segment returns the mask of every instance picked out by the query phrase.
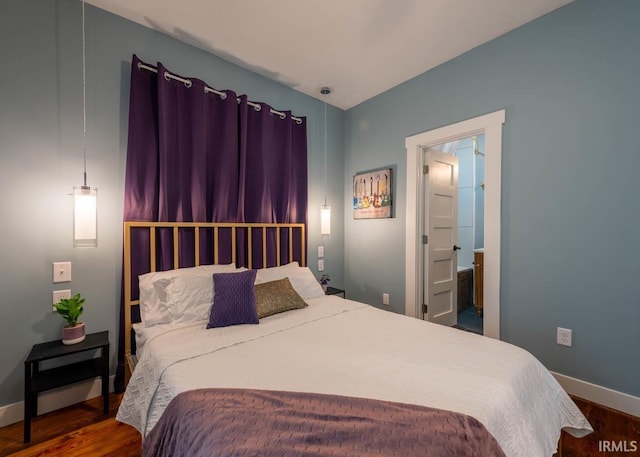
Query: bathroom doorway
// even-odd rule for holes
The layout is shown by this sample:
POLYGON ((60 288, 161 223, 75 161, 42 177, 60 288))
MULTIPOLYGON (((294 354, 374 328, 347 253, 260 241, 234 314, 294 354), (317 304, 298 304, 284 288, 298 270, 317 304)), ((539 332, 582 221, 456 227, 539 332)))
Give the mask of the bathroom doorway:
POLYGON ((424 217, 424 205, 422 192, 423 184, 424 151, 433 146, 484 134, 485 172, 483 241, 484 239, 483 288, 483 335, 500 340, 500 283, 501 219, 500 214, 501 190, 502 126, 505 121, 505 109, 405 138, 405 144, 407 152, 406 200, 405 295, 406 306, 405 315, 421 318, 424 316, 422 246, 423 241, 422 224, 424 217))

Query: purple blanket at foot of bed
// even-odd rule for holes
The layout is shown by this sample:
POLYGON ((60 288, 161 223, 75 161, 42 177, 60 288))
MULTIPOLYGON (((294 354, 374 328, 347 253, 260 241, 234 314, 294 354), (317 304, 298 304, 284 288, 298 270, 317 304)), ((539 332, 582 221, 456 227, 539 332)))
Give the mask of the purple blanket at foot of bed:
POLYGON ((143 456, 153 457, 256 456, 393 456, 416 457, 435 456, 442 457, 489 456, 504 457, 504 453, 492 435, 474 418, 458 413, 420 406, 359 398, 320 394, 238 389, 202 389, 181 393, 173 399, 156 425, 143 442, 143 456))

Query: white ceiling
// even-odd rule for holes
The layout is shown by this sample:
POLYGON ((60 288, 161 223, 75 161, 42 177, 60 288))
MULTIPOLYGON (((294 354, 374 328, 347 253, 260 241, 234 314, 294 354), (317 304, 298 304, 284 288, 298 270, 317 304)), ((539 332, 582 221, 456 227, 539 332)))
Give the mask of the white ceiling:
POLYGON ((91 4, 201 48, 250 70, 343 109, 352 107, 459 55, 572 1, 568 0, 155 0, 86 0, 91 4), (326 97, 320 94, 321 86, 329 86, 333 92, 326 97))

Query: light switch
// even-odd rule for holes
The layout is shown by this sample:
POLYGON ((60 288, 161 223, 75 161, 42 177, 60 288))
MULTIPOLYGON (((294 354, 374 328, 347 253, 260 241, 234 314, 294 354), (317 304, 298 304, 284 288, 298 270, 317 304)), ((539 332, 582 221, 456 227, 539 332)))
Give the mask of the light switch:
POLYGON ((324 257, 324 246, 318 246, 318 257, 320 258, 324 257))
POLYGON ((53 262, 53 283, 67 282, 71 282, 72 278, 71 273, 71 262, 53 262))

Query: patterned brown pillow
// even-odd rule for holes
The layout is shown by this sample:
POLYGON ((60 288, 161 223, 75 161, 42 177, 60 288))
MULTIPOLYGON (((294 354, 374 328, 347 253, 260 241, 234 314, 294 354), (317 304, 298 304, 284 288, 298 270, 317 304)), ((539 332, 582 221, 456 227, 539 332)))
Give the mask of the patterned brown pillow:
POLYGON ((265 317, 287 311, 306 307, 308 305, 299 295, 292 286, 288 278, 285 278, 255 285, 255 292, 257 313, 259 318, 265 317))

